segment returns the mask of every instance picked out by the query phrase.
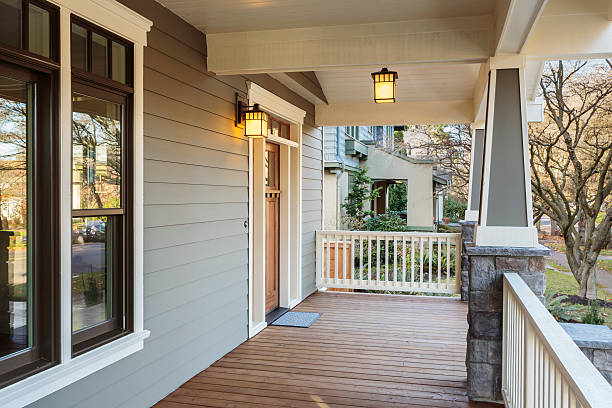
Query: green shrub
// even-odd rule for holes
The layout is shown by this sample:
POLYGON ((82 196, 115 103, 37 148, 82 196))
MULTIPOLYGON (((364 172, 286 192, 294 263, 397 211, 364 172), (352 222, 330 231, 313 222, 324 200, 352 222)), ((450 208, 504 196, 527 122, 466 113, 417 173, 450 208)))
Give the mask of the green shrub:
POLYGON ((585 313, 582 317, 581 321, 586 324, 603 325, 606 320, 601 315, 600 306, 597 300, 590 301, 587 309, 585 313))
POLYGON ((573 319, 575 317, 570 313, 576 312, 580 309, 577 305, 565 303, 563 302, 567 299, 567 295, 563 295, 555 297, 552 293, 548 293, 545 295, 546 299, 546 307, 550 314, 557 320, 568 321, 573 319))
POLYGON ((394 214, 389 213, 387 214, 383 214, 367 218, 364 223, 365 231, 409 231, 408 227, 405 221, 400 217, 394 214))
POLYGON ((467 209, 467 203, 463 201, 457 199, 451 196, 444 199, 444 217, 449 219, 453 222, 457 222, 465 218, 465 213, 467 209))

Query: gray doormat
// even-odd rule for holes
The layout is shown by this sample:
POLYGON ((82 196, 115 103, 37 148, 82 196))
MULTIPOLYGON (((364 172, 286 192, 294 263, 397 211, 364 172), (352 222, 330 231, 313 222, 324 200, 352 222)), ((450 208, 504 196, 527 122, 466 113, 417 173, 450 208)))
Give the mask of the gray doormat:
POLYGON ((287 312, 277 319, 270 325, 280 326, 297 327, 308 328, 315 321, 320 317, 321 313, 295 312, 287 312))

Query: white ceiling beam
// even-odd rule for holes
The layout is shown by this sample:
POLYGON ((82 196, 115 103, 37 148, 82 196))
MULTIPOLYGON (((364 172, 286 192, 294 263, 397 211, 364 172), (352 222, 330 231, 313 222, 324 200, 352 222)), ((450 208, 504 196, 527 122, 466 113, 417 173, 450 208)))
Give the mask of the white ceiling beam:
POLYGON ((390 22, 335 26, 211 34, 207 35, 207 69, 220 75, 329 70, 360 66, 379 68, 383 65, 434 62, 482 62, 490 56, 491 15, 443 19, 390 22))
POLYGON ((496 12, 496 45, 494 51, 494 55, 498 55, 517 54, 522 52, 541 15, 548 0, 498 0, 496 12))
POLYGON ((391 104, 377 104, 372 101, 368 103, 340 103, 325 105, 319 104, 315 106, 315 121, 317 126, 368 126, 406 124, 436 124, 459 123, 470 123, 473 119, 473 100, 461 100, 459 101, 401 101, 391 104))
POLYGON ((589 4, 591 8, 583 10, 575 9, 583 3, 577 2, 570 5, 574 8, 565 11, 556 9, 554 13, 545 13, 539 20, 523 52, 526 56, 544 59, 558 59, 602 58, 612 56, 612 25, 609 19, 609 9, 594 7, 598 4, 589 4))
POLYGON ((322 89, 320 84, 314 75, 307 75, 301 72, 289 72, 285 73, 270 73, 271 76, 307 100, 314 104, 327 104, 327 99, 322 89), (315 83, 309 78, 314 78, 315 83))

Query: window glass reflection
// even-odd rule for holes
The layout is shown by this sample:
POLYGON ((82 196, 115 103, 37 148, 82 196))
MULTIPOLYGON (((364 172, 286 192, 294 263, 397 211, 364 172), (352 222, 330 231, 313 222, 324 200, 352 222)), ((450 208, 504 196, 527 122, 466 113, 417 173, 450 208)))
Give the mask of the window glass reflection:
POLYGON ((121 139, 122 128, 121 117, 122 105, 79 94, 73 94, 73 120, 72 124, 73 154, 73 209, 114 208, 121 208, 121 139))
POLYGON ((126 83, 126 68, 127 64, 126 53, 126 47, 113 41, 112 44, 112 79, 122 83, 126 83))
POLYGON ((0 0, 0 42, 15 48, 21 48, 21 34, 22 30, 21 26, 22 18, 22 9, 21 0, 0 0))
POLYGON ((71 65, 82 70, 87 70, 87 60, 88 56, 87 51, 87 30, 84 28, 72 22, 71 31, 71 65))
POLYGON ((111 255, 109 245, 112 240, 111 225, 112 217, 81 217, 72 219, 72 330, 77 331, 105 321, 111 318, 113 314, 112 307, 112 264, 107 261, 111 255))
POLYGON ((28 184, 28 139, 33 123, 29 119, 32 109, 32 87, 22 82, 6 78, 0 77, 0 357, 31 347, 32 338, 31 309, 32 293, 29 262, 30 258, 28 245, 28 184))
POLYGON ((28 27, 29 31, 28 36, 28 49, 29 51, 45 57, 50 57, 50 43, 51 19, 49 11, 41 8, 33 4, 29 4, 29 20, 28 27))
POLYGON ((104 37, 96 33, 92 33, 92 51, 91 72, 101 76, 108 77, 108 40, 104 37))

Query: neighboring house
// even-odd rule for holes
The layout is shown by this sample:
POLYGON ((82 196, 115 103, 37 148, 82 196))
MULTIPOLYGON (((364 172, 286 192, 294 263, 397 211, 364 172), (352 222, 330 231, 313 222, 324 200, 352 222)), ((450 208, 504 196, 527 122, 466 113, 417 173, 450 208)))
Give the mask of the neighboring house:
POLYGON ((343 229, 342 217, 345 213, 342 206, 349 192, 354 172, 361 167, 368 168, 368 175, 373 181, 373 188, 381 188, 379 197, 372 202, 370 208, 377 214, 385 214, 389 209, 389 187, 396 184, 404 184, 407 191, 406 205, 399 215, 406 219, 407 225, 414 230, 433 230, 435 222, 441 220, 441 201, 438 197, 441 192, 441 186, 446 184, 445 180, 434 175, 434 161, 427 159, 418 159, 393 152, 394 126, 349 126, 345 127, 323 127, 325 168, 324 181, 324 228, 329 229, 343 229))

